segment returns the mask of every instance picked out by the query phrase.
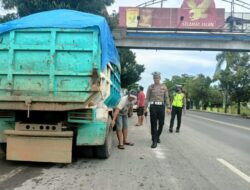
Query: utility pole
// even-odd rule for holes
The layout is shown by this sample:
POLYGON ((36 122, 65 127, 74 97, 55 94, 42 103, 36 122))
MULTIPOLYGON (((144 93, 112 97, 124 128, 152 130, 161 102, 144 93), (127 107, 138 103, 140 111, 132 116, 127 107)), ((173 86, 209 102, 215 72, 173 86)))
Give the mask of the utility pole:
POLYGON ((234 0, 232 0, 231 3, 231 18, 232 20, 230 24, 230 32, 233 32, 234 24, 235 24, 234 21, 234 0))
POLYGON ((234 16, 234 1, 236 0, 232 0, 231 5, 231 16, 234 16))

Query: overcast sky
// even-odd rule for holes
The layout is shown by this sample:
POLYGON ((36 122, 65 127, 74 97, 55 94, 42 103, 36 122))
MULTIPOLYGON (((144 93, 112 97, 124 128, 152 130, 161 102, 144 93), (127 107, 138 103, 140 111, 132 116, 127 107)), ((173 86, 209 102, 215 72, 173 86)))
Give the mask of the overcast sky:
MULTIPOLYGON (((136 59, 137 63, 144 65, 146 69, 142 76, 142 80, 138 83, 146 88, 153 82, 151 73, 155 71, 160 71, 162 74, 162 81, 166 78, 171 79, 172 76, 175 75, 187 74, 196 76, 196 75, 201 73, 207 76, 212 77, 215 70, 216 62, 215 55, 221 52, 203 51, 183 51, 155 50, 132 50, 136 55, 136 59)), ((126 7, 131 6, 135 6, 139 5, 148 1, 149 0, 115 0, 114 4, 107 8, 110 14, 114 9, 117 13, 121 5, 126 7)), ((163 6, 166 8, 180 8, 182 4, 183 0, 169 0, 164 2, 163 6)), ((225 8, 226 12, 230 12, 231 8, 230 4, 222 1, 223 0, 215 0, 216 8, 225 8)), ((235 6, 235 10, 240 12, 247 11, 235 6)), ((156 7, 160 7, 160 4, 154 6, 156 7)))
MULTIPOLYGON (((108 7, 108 11, 111 12, 112 10, 116 10, 118 13, 118 7, 121 6, 137 6, 146 2, 151 1, 149 0, 115 0, 115 2, 112 6, 108 7)), ((180 8, 183 2, 183 0, 168 0, 163 2, 163 7, 170 8, 180 8)), ((225 8, 227 13, 231 11, 231 4, 226 2, 222 0, 214 0, 216 5, 216 8, 225 8)), ((250 11, 246 9, 244 9, 240 8, 242 7, 236 6, 235 7, 235 11, 244 12, 250 11)), ((250 4, 250 1, 248 0, 240 0, 249 4, 250 4)), ((160 4, 156 4, 155 7, 160 7, 160 4)), ((226 0, 230 2, 233 0, 226 0)), ((237 3, 237 0, 234 1, 237 3)), ((158 1, 160 0, 156 0, 158 1)))

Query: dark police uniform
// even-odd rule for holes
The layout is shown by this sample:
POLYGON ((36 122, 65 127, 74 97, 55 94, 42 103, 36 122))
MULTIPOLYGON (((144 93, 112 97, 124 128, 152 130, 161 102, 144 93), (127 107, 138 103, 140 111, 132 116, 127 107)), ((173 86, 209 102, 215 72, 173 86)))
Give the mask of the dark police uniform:
MULTIPOLYGON (((167 87, 163 84, 153 84, 148 87, 145 104, 146 109, 149 104, 150 108, 149 106, 150 113, 151 131, 152 139, 153 143, 151 147, 154 148, 157 146, 157 141, 159 144, 160 140, 160 136, 162 132, 163 127, 165 118, 165 106, 169 107, 170 106, 168 90, 167 87), (158 122, 158 127, 157 125, 158 122)), ((159 76, 161 75, 157 72, 153 73, 154 76, 159 76)))

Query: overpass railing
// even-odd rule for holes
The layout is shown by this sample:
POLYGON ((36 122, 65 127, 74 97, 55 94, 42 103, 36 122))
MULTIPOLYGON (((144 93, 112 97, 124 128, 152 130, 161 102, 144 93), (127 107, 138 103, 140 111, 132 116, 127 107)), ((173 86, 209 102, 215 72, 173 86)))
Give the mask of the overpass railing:
POLYGON ((225 15, 225 25, 223 30, 229 32, 227 31, 232 32, 249 33, 250 33, 250 13, 247 13, 237 12, 232 15, 231 13, 226 12, 225 15))

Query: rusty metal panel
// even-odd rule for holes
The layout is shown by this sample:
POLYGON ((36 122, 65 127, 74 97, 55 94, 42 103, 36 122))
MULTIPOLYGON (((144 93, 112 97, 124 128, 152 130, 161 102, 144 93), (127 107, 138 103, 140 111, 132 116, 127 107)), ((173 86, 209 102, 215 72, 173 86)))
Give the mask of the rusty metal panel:
MULTIPOLYGON (((89 102, 91 101, 95 102, 101 98, 99 98, 100 94, 101 93, 95 93, 93 92, 88 95, 89 98, 85 100, 86 99, 82 98, 82 102, 77 102, 71 101, 70 103, 64 102, 57 102, 61 100, 60 98, 56 99, 57 98, 46 100, 46 98, 51 98, 45 96, 44 99, 43 99, 38 102, 32 102, 30 106, 30 111, 65 111, 72 110, 83 109, 87 107, 89 102)), ((27 110, 27 105, 24 101, 20 101, 21 98, 17 96, 8 98, 7 95, 5 98, 0 97, 0 99, 2 98, 3 102, 0 101, 0 110, 27 110)))
POLYGON ((78 146, 87 145, 103 145, 105 141, 106 136, 107 128, 108 127, 106 122, 98 121, 94 121, 87 123, 79 124, 77 130, 77 144, 78 146))
POLYGON ((72 159, 72 137, 41 136, 29 136, 13 134, 13 135, 7 134, 7 154, 6 156, 7 160, 20 161, 28 161, 41 162, 64 163, 71 163, 72 159))

